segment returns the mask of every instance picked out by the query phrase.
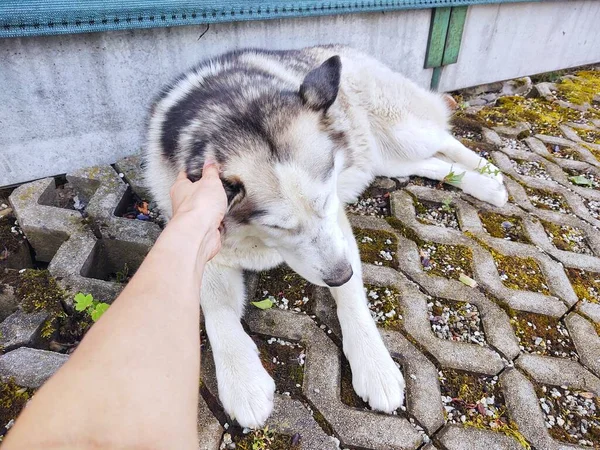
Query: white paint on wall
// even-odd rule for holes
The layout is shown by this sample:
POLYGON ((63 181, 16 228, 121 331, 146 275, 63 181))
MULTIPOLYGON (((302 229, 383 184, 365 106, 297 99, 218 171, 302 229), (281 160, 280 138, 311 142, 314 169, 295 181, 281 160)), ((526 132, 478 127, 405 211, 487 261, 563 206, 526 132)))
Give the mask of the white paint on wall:
POLYGON ((469 7, 458 60, 456 64, 444 67, 441 78, 440 90, 446 91, 529 75, 600 62, 600 0, 573 0, 571 1, 548 1, 528 3, 480 5, 469 7))

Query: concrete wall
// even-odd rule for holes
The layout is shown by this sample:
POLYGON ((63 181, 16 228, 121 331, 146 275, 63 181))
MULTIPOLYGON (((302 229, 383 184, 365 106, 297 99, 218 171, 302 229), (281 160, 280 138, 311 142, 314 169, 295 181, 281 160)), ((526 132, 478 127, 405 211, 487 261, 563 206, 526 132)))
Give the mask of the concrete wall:
POLYGON ((356 14, 302 19, 243 22, 211 25, 209 31, 198 41, 206 26, 172 28, 0 40, 0 186, 65 172, 87 165, 112 162, 121 157, 136 152, 142 145, 144 120, 149 102, 163 84, 202 58, 241 47, 293 48, 328 43, 344 43, 363 49, 425 85, 429 84, 432 71, 423 69, 423 54, 428 38, 430 10, 414 10, 389 13, 356 14))
MULTIPOLYGON (((406 10, 389 13, 354 14, 313 18, 216 24, 199 40, 206 26, 197 26, 17 39, 0 39, 0 186, 22 182, 99 163, 111 163, 123 156, 137 152, 143 144, 143 126, 149 102, 165 82, 200 59, 232 49, 251 46, 281 49, 328 43, 345 43, 366 51, 425 86, 429 86, 432 71, 423 67, 432 10, 406 10)), ((470 7, 458 63, 444 68, 440 89, 449 90, 519 76, 600 61, 600 1, 590 0, 478 6, 470 7)))
POLYGON ((439 90, 446 91, 529 75, 600 62, 600 1, 595 0, 577 1, 481 5, 469 7, 459 57, 457 63, 443 68, 439 90))

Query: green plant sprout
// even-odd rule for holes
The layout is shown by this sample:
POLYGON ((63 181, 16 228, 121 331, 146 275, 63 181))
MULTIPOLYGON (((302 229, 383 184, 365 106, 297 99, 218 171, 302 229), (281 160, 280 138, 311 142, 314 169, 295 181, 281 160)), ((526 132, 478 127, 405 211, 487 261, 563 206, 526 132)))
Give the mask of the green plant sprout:
POLYGON ((452 167, 451 166, 450 172, 442 179, 442 183, 444 183, 457 187, 459 187, 466 173, 467 172, 462 172, 461 174, 457 174, 454 172, 452 167))
POLYGON ((81 312, 85 311, 91 318, 96 323, 99 319, 109 307, 110 305, 106 303, 100 302, 94 300, 92 294, 85 294, 81 293, 76 294, 74 298, 75 302, 75 310, 81 312))
POLYGON ((476 170, 478 172, 483 175, 490 174, 497 176, 500 172, 500 170, 496 168, 492 169, 493 165, 489 162, 487 162, 484 166, 480 168, 481 160, 476 170))
POLYGON ((119 283, 123 283, 127 280, 129 273, 129 269, 127 263, 124 264, 123 270, 116 273, 116 282, 119 283))
POLYGON ((442 201, 442 210, 449 213, 452 213, 452 198, 448 197, 442 201))

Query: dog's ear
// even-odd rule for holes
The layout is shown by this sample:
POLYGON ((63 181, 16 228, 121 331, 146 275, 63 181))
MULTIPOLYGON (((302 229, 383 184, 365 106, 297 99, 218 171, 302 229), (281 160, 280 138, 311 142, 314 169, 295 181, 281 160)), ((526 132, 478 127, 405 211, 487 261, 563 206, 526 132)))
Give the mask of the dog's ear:
POLYGON ((237 204, 243 199, 246 194, 244 184, 237 178, 221 178, 222 183, 226 193, 228 202, 228 211, 237 204))
POLYGON ((309 72, 306 76, 300 88, 299 93, 305 104, 311 108, 318 111, 321 110, 326 111, 334 102, 337 96, 339 88, 341 71, 341 58, 337 55, 330 58, 318 67, 309 72))

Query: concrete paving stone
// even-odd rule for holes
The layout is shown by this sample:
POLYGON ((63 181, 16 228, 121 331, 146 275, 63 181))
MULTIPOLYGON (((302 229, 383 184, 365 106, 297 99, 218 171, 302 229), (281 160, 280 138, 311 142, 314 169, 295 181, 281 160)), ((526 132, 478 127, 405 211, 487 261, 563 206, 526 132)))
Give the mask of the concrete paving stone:
POLYGON ((565 124, 560 124, 559 127, 564 136, 568 139, 575 142, 581 142, 582 140, 580 136, 570 127, 565 124))
POLYGON ((63 354, 42 350, 25 347, 21 347, 4 354, 0 356, 0 378, 4 381, 13 378, 16 384, 20 386, 37 389, 61 367, 67 361, 68 356, 63 354))
POLYGON ((493 130, 500 135, 509 138, 515 139, 525 132, 530 132, 531 127, 528 123, 521 122, 511 127, 507 126, 497 126, 493 127, 493 130))
POLYGON ((319 410, 336 432, 343 445, 365 447, 375 449, 416 449, 422 442, 422 437, 406 418, 400 416, 379 414, 369 411, 357 410, 342 403, 340 397, 341 363, 339 350, 333 342, 309 317, 280 310, 250 310, 246 318, 247 323, 252 331, 261 334, 304 342, 307 354, 305 366, 303 392, 312 405, 319 410))
POLYGON ((498 133, 491 129, 487 128, 483 128, 482 130, 482 134, 484 141, 488 143, 493 145, 500 146, 502 145, 502 140, 498 133))
POLYGON ((565 319, 565 323, 575 346, 581 362, 584 366, 590 369, 596 376, 600 376, 600 337, 597 333, 592 322, 578 314, 574 313, 570 313, 565 319))
MULTIPOLYGON (((534 213, 540 217, 545 215, 552 214, 557 218, 556 221, 560 221, 560 217, 567 215, 578 216, 592 225, 596 226, 600 226, 600 221, 592 216, 583 202, 582 197, 571 190, 553 181, 537 179, 528 177, 526 185, 531 188, 550 192, 561 195, 567 204, 569 211, 564 213, 556 211, 551 211, 539 208, 534 205, 529 198, 523 186, 515 181, 505 177, 505 184, 511 197, 516 204, 525 210, 534 213)), ((499 152, 501 158, 505 158, 504 165, 510 164, 507 156, 499 152)), ((597 196, 599 191, 594 191, 593 196, 597 196)), ((584 195, 588 195, 586 191, 584 195)))
MULTIPOLYGON (((535 292, 513 290, 505 287, 500 279, 493 259, 490 253, 471 239, 456 230, 421 224, 415 219, 415 212, 411 197, 405 192, 394 192, 392 196, 392 211, 396 217, 423 239, 442 244, 463 245, 470 248, 473 256, 472 267, 475 279, 494 296, 507 303, 511 308, 555 316, 560 316, 566 312, 565 304, 570 306, 577 302, 577 298, 571 287, 561 266, 532 246, 490 237, 482 233, 479 238, 499 252, 508 256, 531 256, 539 265, 552 295, 549 296, 535 292)), ((448 286, 463 286, 460 282, 426 274, 423 270, 416 244, 410 240, 400 237, 397 254, 401 270, 407 273, 421 285, 433 283, 448 286)))
POLYGON ((515 369, 507 369, 500 375, 500 382, 503 387, 503 391, 510 418, 516 423, 519 430, 527 441, 531 442, 536 448, 541 449, 555 450, 559 448, 557 443, 549 436, 541 409, 533 385, 525 376, 515 369))
POLYGON ((149 200, 150 196, 145 184, 143 177, 142 160, 141 155, 137 154, 135 155, 128 156, 119 160, 115 164, 115 168, 118 173, 123 173, 124 179, 131 187, 135 193, 143 199, 149 200))
POLYGON ((275 432, 291 436, 297 433, 301 436, 301 445, 303 450, 339 450, 339 446, 334 437, 328 435, 323 431, 315 420, 310 410, 299 401, 295 400, 283 395, 276 394, 274 401, 274 408, 272 413, 267 422, 267 426, 275 432))
MULTIPOLYGON (((514 334, 508 317, 504 311, 496 304, 479 291, 461 284, 454 284, 439 289, 439 283, 421 283, 430 296, 460 302, 467 302, 476 306, 479 312, 485 336, 486 342, 495 349, 501 352, 504 357, 511 360, 517 356, 520 351, 518 341, 514 334)), ((382 283, 374 281, 375 275, 379 275, 385 272, 376 266, 366 265, 364 271, 364 276, 371 284, 386 285, 382 283)), ((407 298, 407 302, 411 302, 414 297, 410 297, 405 294, 413 285, 410 281, 405 279, 402 284, 401 293, 407 298)), ((397 277, 404 278, 401 273, 397 277)), ((490 356, 495 359, 496 355, 490 356)), ((416 292, 413 288, 412 292, 416 292)))
MULTIPOLYGON (((559 249, 553 244, 540 221, 528 221, 527 226, 528 233, 533 244, 555 259, 559 261, 564 265, 568 267, 573 267, 593 272, 600 272, 600 258, 591 255, 572 252, 559 249)), ((600 254, 600 238, 596 229, 585 222, 579 219, 569 216, 564 216, 562 221, 554 224, 558 226, 569 226, 583 231, 586 237, 586 242, 595 254, 600 254)))
POLYGON ((541 82, 533 85, 531 90, 527 96, 535 98, 540 97, 544 98, 550 101, 554 100, 555 96, 552 92, 556 92, 557 88, 556 84, 548 82, 541 82))
POLYGON ((532 378, 537 382, 543 384, 560 386, 565 385, 573 388, 592 391, 600 396, 600 379, 590 372, 577 362, 569 359, 550 357, 523 353, 516 361, 516 367, 527 373, 532 378))
MULTIPOLYGON (((567 191, 576 193, 585 198, 600 201, 600 191, 575 185, 569 181, 567 174, 561 168, 561 167, 534 153, 519 151, 509 151, 503 148, 504 155, 498 152, 494 152, 493 155, 498 167, 505 173, 526 184, 531 186, 535 183, 542 183, 545 190, 555 190, 557 183, 563 186, 567 191), (529 176, 522 175, 516 171, 508 156, 514 159, 518 159, 537 162, 543 166, 548 175, 552 179, 541 179, 529 176)), ((584 165, 585 170, 597 173, 600 177, 600 172, 595 168, 581 162, 575 161, 570 163, 564 163, 565 166, 572 165, 584 165)))
POLYGON ((38 339, 44 323, 48 317, 48 313, 43 311, 32 313, 26 313, 20 310, 17 310, 0 324, 0 348, 5 352, 10 351, 16 348, 24 346, 33 346, 38 339))
POLYGON ((535 134, 535 138, 545 143, 553 145, 557 145, 567 147, 572 147, 576 145, 578 141, 574 141, 558 136, 547 135, 541 134, 535 134))
POLYGON ((581 301, 577 306, 579 311, 596 323, 600 323, 600 304, 590 302, 586 301, 581 301))
POLYGON ((560 106, 564 108, 569 108, 577 111, 584 112, 588 110, 590 105, 586 103, 582 105, 575 104, 567 101, 560 100, 556 100, 556 103, 560 106))
POLYGON ((72 308, 74 295, 80 292, 87 294, 91 293, 96 300, 111 304, 125 285, 81 275, 96 264, 104 263, 104 261, 95 260, 94 250, 100 241, 95 238, 91 233, 74 235, 62 245, 51 262, 48 268, 52 276, 56 278, 62 287, 71 294, 64 300, 68 307, 72 308))
POLYGON ((530 77, 524 77, 518 79, 512 80, 508 80, 503 82, 502 90, 501 91, 503 95, 513 96, 517 95, 522 96, 527 96, 531 90, 533 86, 532 81, 530 77))
POLYGON ((53 178, 46 178, 19 186, 10 196, 9 200, 13 208, 18 221, 30 244, 34 248, 37 261, 49 262, 63 242, 71 235, 83 231, 82 216, 78 211, 49 206, 40 203, 40 199, 49 192, 55 190, 55 182, 53 178))
POLYGON ((438 433, 437 437, 447 450, 479 450, 483 449, 494 450, 522 450, 523 448, 519 442, 512 438, 502 433, 479 429, 471 427, 467 428, 456 425, 448 425, 438 433))
POLYGON ((491 375, 495 375, 503 369, 504 365, 499 354, 490 348, 468 343, 450 341, 438 338, 432 331, 427 308, 428 298, 414 287, 410 288, 406 283, 401 291, 403 294, 401 298, 404 329, 438 361, 442 367, 446 367, 491 375))
POLYGON ((67 175, 67 179, 75 186, 80 186, 84 184, 96 183, 97 188, 87 204, 85 211, 96 223, 101 234, 106 238, 132 242, 151 247, 160 233, 160 229, 157 224, 149 221, 139 221, 120 217, 116 215, 122 202, 126 200, 127 186, 112 167, 108 166, 97 166, 83 169, 67 175))
POLYGON ((197 426, 198 430, 198 434, 199 450, 218 450, 219 448, 223 432, 223 428, 218 421, 212 414, 203 398, 200 395, 198 406, 197 426))

